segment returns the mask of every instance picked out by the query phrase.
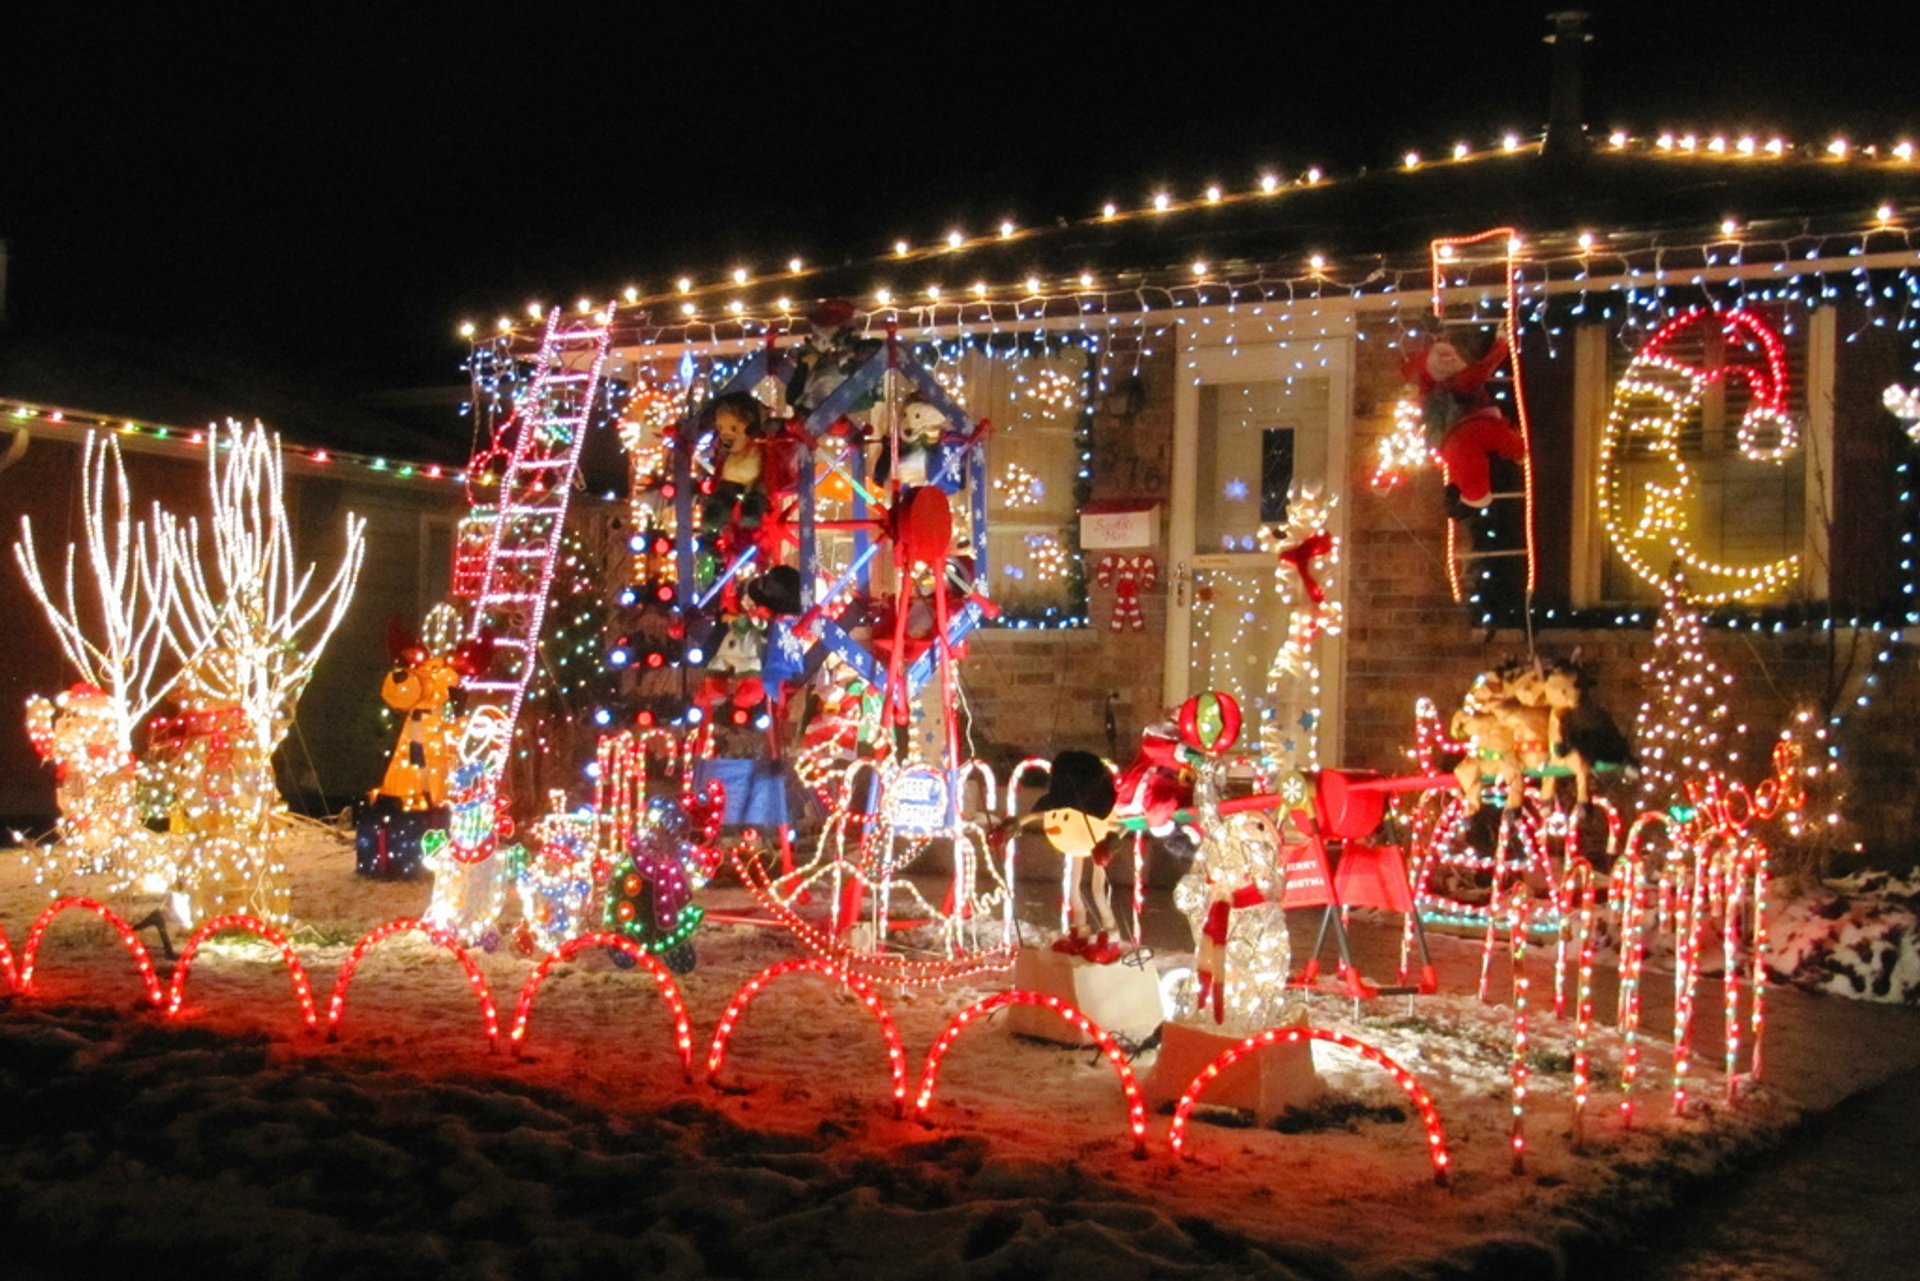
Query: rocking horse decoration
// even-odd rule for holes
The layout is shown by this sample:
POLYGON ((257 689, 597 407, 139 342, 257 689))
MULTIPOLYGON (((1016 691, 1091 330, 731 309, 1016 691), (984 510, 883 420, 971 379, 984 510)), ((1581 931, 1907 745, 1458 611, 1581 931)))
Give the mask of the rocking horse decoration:
POLYGON ((421 838, 429 829, 447 826, 448 775, 453 763, 453 744, 460 728, 455 699, 460 682, 486 670, 492 658, 492 638, 487 632, 438 654, 396 620, 389 620, 386 646, 394 666, 382 680, 382 702, 403 716, 401 730, 381 784, 355 805, 356 869, 360 875, 384 879, 408 878, 420 875, 421 838))

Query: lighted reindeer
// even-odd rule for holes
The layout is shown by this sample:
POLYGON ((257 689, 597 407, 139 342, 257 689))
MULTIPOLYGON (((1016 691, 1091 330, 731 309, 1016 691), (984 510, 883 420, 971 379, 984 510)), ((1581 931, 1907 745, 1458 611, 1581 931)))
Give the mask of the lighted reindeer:
MULTIPOLYGON (((1537 660, 1521 671, 1510 687, 1513 698, 1526 708, 1547 713, 1548 764, 1567 771, 1574 781, 1576 804, 1584 806, 1590 802, 1592 774, 1601 766, 1628 767, 1636 763, 1630 744, 1610 715, 1585 697, 1594 684, 1581 665, 1578 648, 1567 660, 1544 663, 1537 660)), ((1542 793, 1549 801, 1555 796, 1557 775, 1549 772, 1543 781, 1542 793)))
POLYGON ((1454 769, 1469 814, 1480 808, 1483 783, 1488 778, 1504 793, 1504 808, 1511 810, 1521 807, 1526 772, 1546 764, 1550 734, 1546 709, 1526 706, 1516 697, 1514 686, 1522 679, 1524 668, 1514 663, 1478 674, 1450 723, 1449 736, 1466 745, 1466 755, 1454 769))
POLYGON ((1561 771, 1573 777, 1577 804, 1589 803, 1593 769, 1603 765, 1631 765, 1634 759, 1627 741, 1609 715, 1584 697, 1591 686, 1576 653, 1566 661, 1514 663, 1478 675, 1451 724, 1450 736, 1467 744, 1467 755, 1455 769, 1469 812, 1479 808, 1481 783, 1489 777, 1504 791, 1507 810, 1521 805, 1525 777, 1531 772, 1541 778, 1540 794, 1548 803, 1554 800, 1561 771))

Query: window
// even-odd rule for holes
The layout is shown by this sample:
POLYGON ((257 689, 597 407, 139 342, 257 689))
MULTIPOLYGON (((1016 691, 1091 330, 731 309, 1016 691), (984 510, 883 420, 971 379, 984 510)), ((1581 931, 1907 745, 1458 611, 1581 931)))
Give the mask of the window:
POLYGON ((1831 515, 1833 309, 1743 305, 1671 311, 1656 328, 1630 326, 1617 333, 1596 325, 1578 331, 1575 374, 1588 508, 1575 523, 1575 592, 1585 603, 1653 603, 1666 576, 1681 573, 1692 596, 1704 603, 1778 603, 1826 595, 1826 537, 1831 515))
POLYGON ((989 593, 1014 618, 1063 620, 1084 614, 1084 576, 1078 564, 1077 493, 1087 467, 1085 429, 1091 391, 1089 351, 1076 342, 1064 342, 1045 346, 1025 345, 1018 349, 985 351, 972 347, 916 353, 972 417, 991 421, 993 430, 987 445, 989 593))

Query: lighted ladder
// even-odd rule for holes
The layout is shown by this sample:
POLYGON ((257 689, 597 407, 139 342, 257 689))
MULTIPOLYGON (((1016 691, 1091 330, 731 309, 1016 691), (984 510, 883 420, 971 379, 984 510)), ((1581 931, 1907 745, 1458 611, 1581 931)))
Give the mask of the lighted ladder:
POLYGON ((1523 389, 1522 362, 1517 325, 1517 232, 1506 226, 1468 236, 1439 238, 1430 243, 1433 315, 1442 328, 1495 328, 1507 343, 1510 377, 1495 380, 1510 387, 1511 416, 1527 448, 1519 464, 1520 488, 1495 489, 1487 511, 1467 522, 1447 520, 1446 531, 1448 575, 1453 600, 1466 602, 1476 588, 1487 589, 1506 562, 1523 561, 1525 599, 1530 602, 1536 586, 1534 491, 1530 426, 1523 389), (1482 288, 1463 289, 1449 274, 1472 280, 1476 268, 1495 267, 1501 272, 1500 314, 1490 317, 1481 313, 1482 288), (1450 316, 1448 289, 1466 293, 1473 304, 1469 313, 1458 303, 1450 316))
POLYGON ((538 665, 543 619, 578 462, 609 345, 611 306, 604 311, 568 317, 558 307, 549 314, 533 377, 515 403, 513 448, 499 483, 484 570, 469 627, 469 637, 491 636, 495 658, 485 675, 462 682, 470 714, 488 706, 504 711, 506 731, 495 740, 487 766, 490 791, 498 795, 522 706, 538 665))

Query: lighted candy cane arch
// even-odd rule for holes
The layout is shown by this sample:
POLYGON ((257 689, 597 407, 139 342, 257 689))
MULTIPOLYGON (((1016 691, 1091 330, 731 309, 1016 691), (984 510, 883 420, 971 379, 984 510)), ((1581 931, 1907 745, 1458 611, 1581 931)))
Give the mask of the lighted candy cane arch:
POLYGON ((787 974, 818 974, 838 983, 852 993, 876 1017, 886 1048, 892 1085, 892 1098, 896 1119, 902 1115, 907 1091, 907 1070, 903 1045, 893 1018, 871 985, 861 978, 829 962, 818 959, 800 959, 776 963, 760 972, 735 992, 718 1021, 707 1059, 707 1079, 710 1085, 717 1082, 732 1035, 747 1006, 771 983, 787 974))
POLYGON ((631 959, 652 977, 673 1020, 675 1045, 689 1083, 693 1075, 693 1052, 689 1018, 682 994, 671 972, 643 946, 621 934, 610 932, 593 932, 572 938, 544 958, 523 985, 509 1038, 513 1054, 518 1057, 527 1032, 535 999, 552 970, 559 964, 573 960, 581 951, 595 947, 604 947, 618 951, 631 959))
POLYGON ((344 1014, 346 997, 360 961, 378 943, 403 932, 419 932, 452 954, 461 967, 480 1004, 489 1053, 497 1049, 498 1031, 498 1014, 488 981, 465 948, 448 932, 414 918, 397 918, 374 928, 357 942, 341 968, 329 1000, 327 1020, 327 1040, 335 1040, 344 1014))
POLYGON ((1095 1042, 1116 1073, 1128 1106, 1128 1128, 1132 1138, 1136 1160, 1146 1156, 1146 1112, 1144 1099, 1127 1058, 1109 1034, 1068 1003, 1050 995, 1017 989, 991 994, 955 1014, 930 1049, 924 1065, 913 1114, 924 1124, 936 1089, 940 1064, 955 1042, 970 1024, 1001 1008, 1014 1004, 1034 1006, 1053 1011, 1082 1035, 1095 1042))
POLYGON ((318 1018, 308 973, 285 936, 257 917, 235 914, 215 918, 204 923, 187 941, 177 962, 171 979, 166 1015, 177 1020, 181 1015, 188 979, 201 946, 218 933, 236 931, 253 934, 278 950, 288 970, 290 982, 305 1025, 310 1032, 318 1031, 318 1018))
POLYGON ((151 956, 123 917, 92 898, 71 896, 55 900, 36 919, 30 929, 21 956, 16 989, 23 995, 33 995, 38 956, 48 928, 56 917, 67 911, 79 911, 91 914, 110 927, 133 959, 148 1001, 156 1007, 166 1004, 166 995, 155 974, 151 956))
POLYGON ((1318 1027, 1268 1029, 1245 1039, 1222 1053, 1198 1072, 1177 1104, 1168 1135, 1168 1147, 1176 1157, 1186 1156, 1187 1133, 1192 1111, 1207 1088, 1238 1061, 1259 1050, 1280 1042, 1323 1041, 1351 1050, 1365 1060, 1381 1067, 1414 1105, 1426 1133, 1428 1152, 1437 1185, 1447 1185, 1450 1159, 1440 1115, 1427 1091, 1411 1073, 1378 1049, 1341 1032, 1318 1027))

